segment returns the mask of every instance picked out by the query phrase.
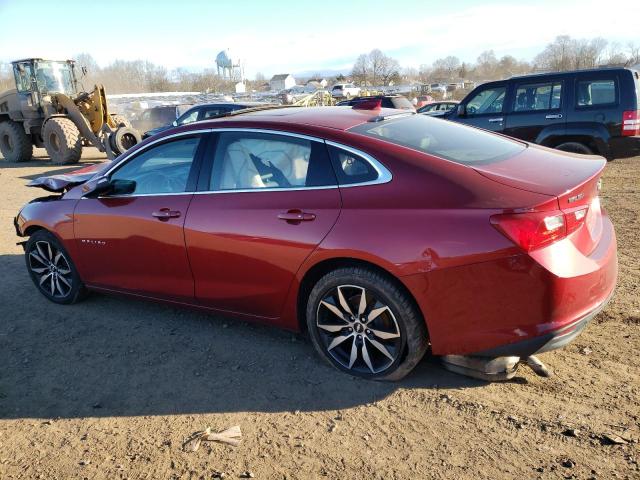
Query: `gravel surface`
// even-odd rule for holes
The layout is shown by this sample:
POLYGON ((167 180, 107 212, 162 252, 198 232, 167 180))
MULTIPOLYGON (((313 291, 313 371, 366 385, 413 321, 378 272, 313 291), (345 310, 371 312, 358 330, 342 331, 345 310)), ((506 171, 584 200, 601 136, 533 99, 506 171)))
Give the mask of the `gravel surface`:
MULTIPOLYGON (((11 221, 21 205, 42 191, 23 187, 27 181, 43 174, 73 170, 48 164, 39 149, 35 160, 25 164, 0 163, 0 434, 0 479, 238 478, 279 479, 339 478, 343 479, 502 478, 639 478, 640 378, 638 366, 640 315, 640 158, 610 162, 604 177, 603 203, 618 228, 620 274, 616 297, 575 342, 564 350, 540 355, 556 375, 546 380, 523 368, 511 382, 488 384, 445 371, 432 359, 425 359, 409 377, 399 383, 385 384, 353 379, 324 365, 304 338, 274 329, 142 301, 95 294, 83 303, 68 307, 51 304, 31 284, 11 221), (241 427, 244 441, 238 448, 205 441, 197 452, 184 452, 180 445, 190 433, 210 427, 218 432, 236 424, 241 427)), ((95 150, 85 149, 84 164, 102 159, 95 150)))

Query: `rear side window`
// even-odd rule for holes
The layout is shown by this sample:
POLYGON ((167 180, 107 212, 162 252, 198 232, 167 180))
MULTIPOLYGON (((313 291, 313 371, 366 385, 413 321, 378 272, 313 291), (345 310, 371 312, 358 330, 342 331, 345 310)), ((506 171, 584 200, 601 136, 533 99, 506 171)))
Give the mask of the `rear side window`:
POLYGON ((616 81, 613 79, 600 79, 598 80, 594 80, 578 81, 576 90, 577 96, 577 106, 589 106, 613 104, 616 103, 616 81))
POLYGON ((339 185, 346 185, 363 183, 377 180, 379 175, 375 169, 368 161, 357 155, 345 150, 329 145, 328 148, 339 185))
POLYGON ((491 163, 511 157, 523 151, 526 147, 522 143, 464 125, 422 115, 414 115, 407 117, 375 123, 366 123, 354 127, 350 131, 366 135, 442 158, 466 165, 483 164, 491 163))
POLYGON ((514 106, 514 112, 520 112, 557 109, 560 108, 561 100, 561 93, 562 87, 561 83, 546 83, 542 84, 521 85, 517 87, 514 106))
POLYGON ((209 187, 210 190, 255 190, 285 188, 295 188, 336 185, 336 181, 325 147, 322 143, 285 135, 259 133, 255 132, 225 132, 220 134, 214 160, 213 173, 209 187))

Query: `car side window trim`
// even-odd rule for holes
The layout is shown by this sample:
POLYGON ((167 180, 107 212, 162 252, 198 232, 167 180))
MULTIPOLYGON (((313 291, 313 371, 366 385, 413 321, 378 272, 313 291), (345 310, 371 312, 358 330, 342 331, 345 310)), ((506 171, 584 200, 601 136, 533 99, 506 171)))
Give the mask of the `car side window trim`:
POLYGON ((198 189, 193 193, 198 195, 207 194, 259 193, 332 189, 374 185, 389 183, 392 179, 392 174, 383 164, 369 154, 349 146, 317 137, 274 129, 270 129, 222 127, 209 130, 215 140, 209 142, 205 156, 206 164, 201 167, 201 173, 198 182, 198 189), (378 178, 371 181, 342 185, 279 187, 264 189, 222 189, 213 190, 208 188, 209 178, 212 172, 213 162, 213 152, 215 151, 218 135, 214 135, 222 132, 236 132, 259 133, 287 136, 317 142, 344 150, 363 159, 373 167, 378 174, 378 178))

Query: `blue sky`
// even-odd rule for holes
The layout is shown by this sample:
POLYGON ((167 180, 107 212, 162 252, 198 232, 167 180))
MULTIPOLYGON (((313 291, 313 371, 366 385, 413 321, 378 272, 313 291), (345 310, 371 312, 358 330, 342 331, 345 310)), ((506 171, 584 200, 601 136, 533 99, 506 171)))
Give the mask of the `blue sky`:
POLYGON ((36 0, 0 0, 0 60, 6 61, 29 56, 67 58, 83 51, 90 53, 102 67, 117 58, 128 60, 143 59, 171 68, 181 67, 196 70, 214 66, 215 54, 226 47, 243 59, 250 79, 258 70, 267 76, 275 73, 334 70, 349 70, 358 54, 377 48, 398 59, 402 65, 415 67, 448 55, 456 55, 464 61, 474 61, 482 50, 493 49, 498 56, 509 54, 528 60, 558 35, 567 34, 580 39, 601 36, 624 46, 630 41, 640 42, 638 31, 632 24, 640 22, 640 0, 564 0, 510 1, 496 0, 414 1, 410 0, 328 1, 185 0, 171 1, 120 1, 61 0, 57 2, 36 0), (62 17, 54 34, 52 27, 56 12, 62 17), (78 28, 76 32, 61 21, 74 25, 75 17, 78 28), (104 21, 104 30, 98 27, 104 21))

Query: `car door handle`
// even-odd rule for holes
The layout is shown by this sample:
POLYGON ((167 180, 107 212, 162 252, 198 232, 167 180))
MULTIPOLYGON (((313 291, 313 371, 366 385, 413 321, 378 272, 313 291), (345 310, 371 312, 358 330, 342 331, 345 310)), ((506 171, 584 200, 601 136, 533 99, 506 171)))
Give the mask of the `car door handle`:
POLYGON ((562 118, 562 114, 549 114, 544 117, 547 119, 558 119, 562 118))
POLYGON ((152 213, 152 216, 157 218, 160 220, 167 220, 171 218, 177 218, 181 216, 181 212, 176 210, 172 210, 168 208, 161 208, 161 209, 152 213))
POLYGON ((488 120, 488 122, 493 123, 503 122, 503 117, 499 117, 497 118, 492 118, 488 120))
POLYGON ((278 219, 286 221, 292 223, 298 223, 304 221, 312 221, 316 219, 316 215, 312 213, 308 213, 298 209, 293 209, 286 212, 278 214, 278 219))

